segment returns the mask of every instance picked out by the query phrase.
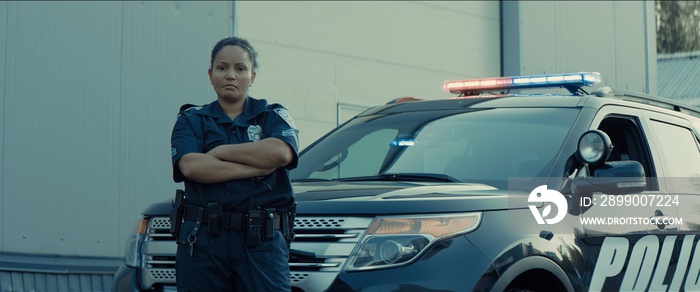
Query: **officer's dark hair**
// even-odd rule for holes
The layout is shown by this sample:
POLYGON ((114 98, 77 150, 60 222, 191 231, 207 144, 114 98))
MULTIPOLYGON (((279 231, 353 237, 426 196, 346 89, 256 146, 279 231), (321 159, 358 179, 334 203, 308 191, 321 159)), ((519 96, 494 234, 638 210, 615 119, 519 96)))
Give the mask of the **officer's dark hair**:
POLYGON ((216 43, 211 53, 210 69, 213 69, 213 62, 217 54, 225 47, 230 45, 240 47, 247 51, 250 59, 253 64, 253 72, 257 71, 258 66, 257 57, 257 52, 253 48, 248 41, 242 38, 237 37, 233 36, 222 39, 216 43))

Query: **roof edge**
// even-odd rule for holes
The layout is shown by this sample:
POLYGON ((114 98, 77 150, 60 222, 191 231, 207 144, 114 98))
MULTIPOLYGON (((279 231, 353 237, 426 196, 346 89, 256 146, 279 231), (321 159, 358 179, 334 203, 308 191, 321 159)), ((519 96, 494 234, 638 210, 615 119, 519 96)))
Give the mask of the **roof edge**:
POLYGON ((686 58, 690 59, 695 58, 700 58, 700 51, 692 51, 690 52, 680 52, 668 54, 660 54, 662 53, 657 54, 657 60, 659 61, 677 59, 682 59, 686 58))

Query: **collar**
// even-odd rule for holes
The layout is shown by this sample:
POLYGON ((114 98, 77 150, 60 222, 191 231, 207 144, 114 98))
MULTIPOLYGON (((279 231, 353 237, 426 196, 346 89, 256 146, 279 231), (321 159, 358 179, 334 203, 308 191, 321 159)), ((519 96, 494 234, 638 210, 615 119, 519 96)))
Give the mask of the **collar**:
POLYGON ((249 125, 248 121, 249 121, 267 110, 267 101, 263 99, 256 99, 247 95, 242 113, 232 121, 223 111, 217 99, 211 103, 206 105, 196 113, 198 114, 215 118, 219 124, 228 123, 232 123, 237 126, 245 127, 249 125))

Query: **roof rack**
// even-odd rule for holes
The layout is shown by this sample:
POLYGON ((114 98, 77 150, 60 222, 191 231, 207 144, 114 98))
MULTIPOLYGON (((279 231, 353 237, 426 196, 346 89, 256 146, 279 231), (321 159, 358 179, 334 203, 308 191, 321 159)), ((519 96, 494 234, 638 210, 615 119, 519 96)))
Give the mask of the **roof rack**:
POLYGON ((604 98, 610 98, 641 103, 655 106, 691 115, 700 118, 700 108, 675 100, 658 96, 632 91, 621 89, 606 87, 602 87, 590 93, 593 95, 604 98))

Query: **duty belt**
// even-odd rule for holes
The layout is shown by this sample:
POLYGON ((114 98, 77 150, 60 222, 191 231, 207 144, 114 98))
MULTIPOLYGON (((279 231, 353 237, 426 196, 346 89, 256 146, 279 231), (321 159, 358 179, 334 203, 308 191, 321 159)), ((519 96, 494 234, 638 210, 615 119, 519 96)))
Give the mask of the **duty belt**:
MULTIPOLYGON (((245 213, 228 212, 222 212, 220 219, 220 226, 226 229, 239 230, 237 231, 244 230, 246 226, 247 216, 245 213)), ((209 224, 208 210, 198 206, 188 205, 185 207, 184 218, 187 220, 193 220, 195 221, 200 219, 199 215, 202 211, 202 218, 201 216, 202 223, 209 224)), ((273 221, 273 228, 279 230, 281 229, 281 214, 275 211, 273 221)), ((264 219, 268 220, 270 219, 266 218, 264 219)))

